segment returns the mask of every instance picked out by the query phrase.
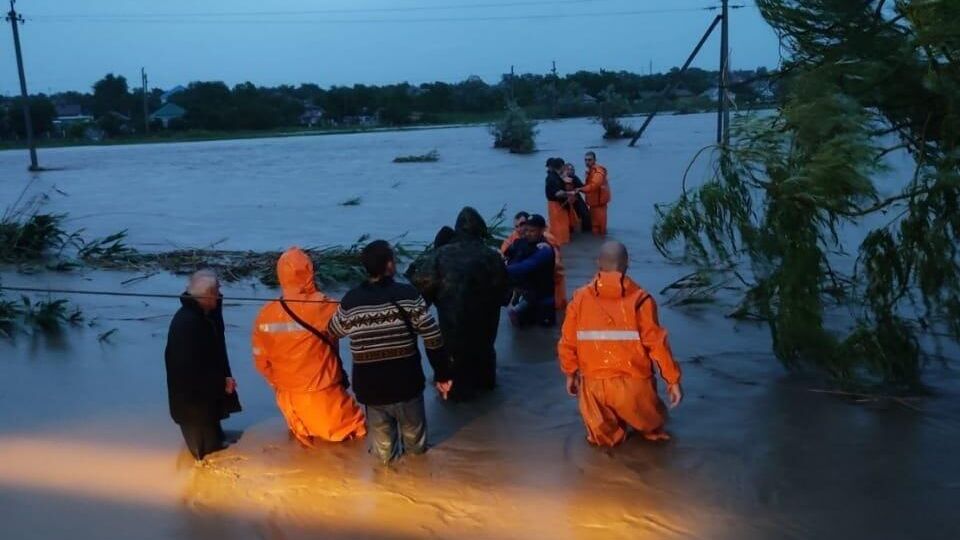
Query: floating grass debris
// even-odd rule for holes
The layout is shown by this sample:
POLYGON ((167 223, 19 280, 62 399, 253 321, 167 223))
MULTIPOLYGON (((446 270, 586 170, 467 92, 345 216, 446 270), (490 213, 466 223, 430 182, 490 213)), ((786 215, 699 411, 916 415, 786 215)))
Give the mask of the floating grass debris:
POLYGON ((437 150, 432 150, 426 154, 420 155, 399 156, 393 159, 393 163, 416 163, 435 162, 439 161, 439 154, 437 150))
POLYGON ((349 207, 350 206, 359 206, 362 201, 362 197, 357 197, 351 198, 339 203, 339 206, 349 207))

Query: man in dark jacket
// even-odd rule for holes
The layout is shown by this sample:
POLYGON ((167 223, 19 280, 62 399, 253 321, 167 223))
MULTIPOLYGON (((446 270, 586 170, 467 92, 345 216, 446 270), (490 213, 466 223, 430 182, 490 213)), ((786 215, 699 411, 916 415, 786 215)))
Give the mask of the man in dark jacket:
POLYGON ((546 223, 541 215, 533 215, 524 223, 524 234, 507 250, 506 255, 508 263, 507 268, 510 284, 516 292, 517 302, 508 312, 512 323, 516 326, 538 323, 545 326, 553 326, 556 321, 555 293, 554 288, 555 254, 554 249, 544 238, 546 223))
POLYGON ((475 209, 466 206, 457 217, 454 239, 430 253, 416 263, 416 269, 408 277, 420 291, 426 301, 437 306, 441 332, 453 363, 453 399, 468 399, 479 392, 492 389, 496 379, 496 355, 494 345, 496 338, 501 308, 507 298, 507 281, 504 263, 499 253, 485 244, 488 229, 483 219, 475 209))
POLYGON ((171 417, 180 426, 187 447, 198 462, 208 454, 225 448, 225 437, 219 421, 241 409, 236 394, 236 383, 232 376, 227 354, 218 279, 212 271, 202 270, 191 276, 187 291, 180 298, 182 306, 171 320, 165 354, 169 406, 171 417))

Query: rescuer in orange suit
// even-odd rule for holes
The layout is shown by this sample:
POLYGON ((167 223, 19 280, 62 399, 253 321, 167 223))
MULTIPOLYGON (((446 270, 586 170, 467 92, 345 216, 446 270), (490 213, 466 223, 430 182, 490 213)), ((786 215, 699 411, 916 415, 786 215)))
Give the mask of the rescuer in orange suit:
POLYGON ((587 170, 587 175, 584 187, 577 190, 586 195, 586 201, 590 211, 592 230, 595 235, 605 235, 607 231, 607 207, 612 198, 612 194, 609 185, 606 168, 596 163, 596 154, 590 151, 585 154, 585 163, 587 170))
POLYGON ((545 194, 547 201, 549 231, 560 247, 570 242, 571 230, 570 217, 568 207, 573 193, 567 191, 561 175, 563 170, 564 163, 563 159, 554 157, 546 161, 547 176, 545 182, 545 194))
MULTIPOLYGON (((544 231, 544 239, 554 248, 555 258, 554 282, 555 288, 554 292, 556 309, 559 310, 565 309, 567 302, 565 274, 560 251, 560 247, 557 243, 555 238, 548 232, 544 231)), ((521 237, 521 232, 530 214, 524 211, 516 213, 514 220, 514 229, 511 233, 502 243, 500 247, 501 254, 505 256, 511 245, 521 237)))
POLYGON ((286 251, 278 260, 277 273, 283 297, 264 306, 258 316, 253 329, 252 342, 255 366, 275 391, 277 403, 292 433, 306 446, 313 446, 315 439, 334 441, 363 437, 366 433, 363 413, 347 389, 349 383, 340 358, 338 341, 325 332, 329 322, 337 309, 337 304, 316 289, 312 261, 304 251, 294 247, 286 251))
POLYGON ((654 362, 666 384, 671 408, 677 406, 682 399, 680 368, 674 359, 667 341, 667 331, 659 325, 655 300, 626 275, 628 260, 626 248, 618 242, 608 242, 603 245, 598 262, 599 272, 592 282, 576 292, 567 309, 558 351, 562 371, 566 376, 568 393, 579 397, 579 408, 590 443, 602 446, 614 446, 625 440, 628 427, 632 427, 649 440, 666 440, 670 437, 663 429, 666 417, 666 408, 657 393, 653 367, 654 362))

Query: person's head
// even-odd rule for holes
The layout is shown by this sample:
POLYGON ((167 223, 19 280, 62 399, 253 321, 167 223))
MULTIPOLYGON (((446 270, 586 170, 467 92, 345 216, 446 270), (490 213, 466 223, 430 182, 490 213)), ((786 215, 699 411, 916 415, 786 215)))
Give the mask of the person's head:
POLYGON ((627 249, 621 242, 615 241, 607 241, 601 246, 599 256, 597 261, 599 270, 606 272, 616 272, 625 273, 629 265, 629 258, 627 249))
POLYGON ((540 242, 543 238, 544 232, 546 228, 546 221, 543 216, 536 214, 532 214, 526 221, 523 228, 523 237, 530 242, 540 242))
POLYGON ((564 167, 563 168, 563 174, 564 176, 573 177, 575 174, 575 168, 573 164, 571 163, 565 163, 564 167))
POLYGON ((311 294, 317 292, 313 262, 307 253, 298 247, 294 246, 285 251, 279 258, 277 262, 277 278, 285 296, 311 294))
POLYGON ((584 157, 586 168, 589 169, 596 164, 596 154, 592 151, 586 152, 584 157))
POLYGON ((434 245, 434 248, 438 248, 451 242, 455 236, 455 232, 454 229, 448 226, 443 226, 438 232, 435 237, 433 245, 434 245))
POLYGON ((513 223, 515 230, 520 231, 525 222, 530 218, 530 213, 523 211, 516 213, 513 223))
POLYGON ((389 278, 395 276, 395 259, 393 250, 390 244, 384 240, 375 240, 366 245, 362 250, 360 256, 361 263, 372 281, 377 281, 383 278, 389 278))
POLYGON ((189 279, 187 288, 187 292, 205 312, 214 311, 219 303, 220 289, 220 284, 216 273, 212 270, 206 269, 202 269, 192 274, 189 279))
POLYGON ((565 165, 565 161, 561 158, 557 157, 555 158, 554 159, 554 170, 558 173, 562 173, 563 170, 565 165))

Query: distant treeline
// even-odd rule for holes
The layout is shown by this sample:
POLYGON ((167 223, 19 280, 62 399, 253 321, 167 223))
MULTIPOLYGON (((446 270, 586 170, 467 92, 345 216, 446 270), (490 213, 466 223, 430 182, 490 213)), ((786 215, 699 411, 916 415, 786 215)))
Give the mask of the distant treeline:
MULTIPOLYGON (((511 99, 535 118, 585 116, 597 115, 605 95, 615 94, 626 99, 633 113, 650 111, 660 92, 678 79, 676 67, 668 73, 644 75, 622 71, 578 72, 564 76, 526 74, 504 77, 492 85, 475 76, 458 83, 435 82, 416 85, 409 84, 336 86, 325 88, 312 84, 260 87, 248 82, 231 87, 221 82, 194 82, 172 94, 153 88, 146 98, 151 116, 169 102, 183 111, 180 117, 152 120, 151 130, 198 130, 219 131, 264 130, 298 126, 401 125, 484 120, 502 113, 511 99)), ((124 77, 109 74, 94 84, 91 92, 68 92, 30 97, 34 131, 41 137, 82 138, 84 131, 94 126, 103 136, 112 137, 142 133, 145 128, 143 98, 139 88, 131 88, 124 77), (70 116, 73 120, 54 122, 60 116, 70 116)), ((709 107, 717 98, 709 92, 716 87, 717 72, 691 68, 680 77, 674 108, 698 110, 709 107)), ((773 101, 777 93, 765 68, 733 72, 731 88, 739 105, 773 101)), ((25 134, 19 98, 0 97, 0 139, 21 139, 25 134)))

